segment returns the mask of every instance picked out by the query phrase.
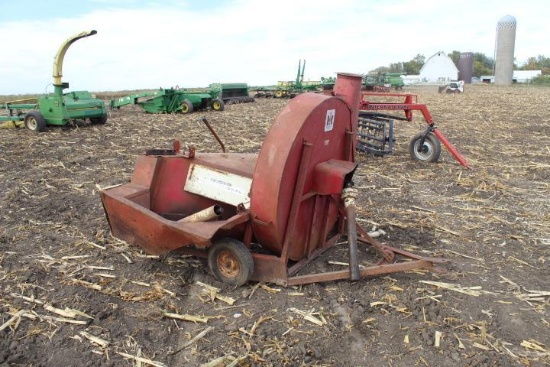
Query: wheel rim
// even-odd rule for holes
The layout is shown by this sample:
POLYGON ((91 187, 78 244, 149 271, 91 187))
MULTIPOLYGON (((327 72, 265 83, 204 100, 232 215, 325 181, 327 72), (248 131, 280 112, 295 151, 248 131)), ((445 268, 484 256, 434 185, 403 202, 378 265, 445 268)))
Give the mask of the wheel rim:
POLYGON ((220 102, 219 101, 215 101, 213 104, 214 111, 215 110, 219 110, 221 106, 220 102))
POLYGON ((230 251, 224 251, 219 253, 216 260, 217 266, 222 276, 226 278, 232 279, 237 277, 241 269, 240 264, 230 251))
POLYGON ((188 103, 183 103, 182 106, 182 113, 188 113, 190 109, 188 105, 186 104, 188 103))
POLYGON ((36 130, 38 125, 38 124, 35 118, 31 117, 27 119, 27 125, 28 129, 32 130, 36 130))
POLYGON ((427 141, 426 140, 422 146, 420 146, 420 141, 417 141, 415 145, 415 153, 419 160, 428 160, 433 154, 434 150, 432 145, 427 141))

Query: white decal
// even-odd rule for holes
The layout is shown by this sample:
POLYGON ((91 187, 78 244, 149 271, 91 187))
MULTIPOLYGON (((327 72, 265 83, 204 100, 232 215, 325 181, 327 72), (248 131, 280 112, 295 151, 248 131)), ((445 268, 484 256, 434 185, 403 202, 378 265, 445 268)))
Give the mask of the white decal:
POLYGON ((190 192, 215 200, 236 206, 240 204, 248 205, 250 200, 249 195, 252 179, 231 173, 196 164, 191 164, 186 182, 183 190, 190 192))
POLYGON ((325 132, 332 131, 334 126, 335 114, 335 109, 330 109, 332 110, 327 110, 324 129, 325 132))

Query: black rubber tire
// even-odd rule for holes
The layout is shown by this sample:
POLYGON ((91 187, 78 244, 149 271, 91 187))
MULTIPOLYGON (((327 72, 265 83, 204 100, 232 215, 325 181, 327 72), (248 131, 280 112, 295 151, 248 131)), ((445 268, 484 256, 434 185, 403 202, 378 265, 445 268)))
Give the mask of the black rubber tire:
POLYGON ((254 271, 254 261, 252 255, 247 247, 241 242, 232 238, 223 238, 218 240, 210 247, 208 255, 208 264, 211 271, 217 279, 227 284, 237 286, 244 284, 250 280, 254 271))
POLYGON ((436 162, 439 158, 441 153, 441 143, 434 134, 430 133, 425 137, 424 143, 422 147, 420 147, 420 142, 425 133, 424 132, 416 135, 412 138, 409 144, 409 152, 413 160, 415 160, 430 163, 436 162))
POLYGON ((27 113, 24 118, 24 123, 26 128, 36 133, 43 132, 46 128, 46 123, 44 118, 40 112, 36 110, 32 110, 27 113))
POLYGON ((107 122, 108 116, 107 118, 107 114, 104 115, 100 117, 96 117, 90 118, 90 121, 92 124, 103 125, 107 122))
POLYGON ((188 114, 193 112, 193 104, 188 100, 186 99, 182 102, 181 107, 181 113, 184 114, 188 114))
POLYGON ((212 101, 210 105, 211 109, 215 111, 223 111, 225 105, 222 99, 218 98, 217 98, 213 100, 212 101))

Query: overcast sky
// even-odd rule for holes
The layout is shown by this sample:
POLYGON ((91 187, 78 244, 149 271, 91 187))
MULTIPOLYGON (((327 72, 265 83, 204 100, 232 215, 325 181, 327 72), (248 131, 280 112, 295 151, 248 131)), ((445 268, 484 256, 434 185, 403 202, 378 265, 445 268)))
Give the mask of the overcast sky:
POLYGON ((474 0, 448 1, 424 0, 411 1, 399 0, 198 0, 194 1, 174 0, 82 0, 74 1, 0 0, 0 36, 2 51, 0 59, 0 95, 51 92, 53 58, 64 40, 82 31, 97 30, 97 35, 75 42, 68 50, 63 63, 63 80, 71 84, 70 90, 108 91, 181 87, 202 87, 214 82, 245 82, 251 85, 271 85, 280 80, 295 80, 299 60, 307 60, 304 80, 314 80, 335 75, 338 71, 365 73, 377 67, 410 60, 419 54, 429 57, 440 51, 480 52, 493 58, 497 23, 503 16, 512 15, 517 21, 515 52, 516 61, 521 65, 529 57, 541 55, 550 57, 550 23, 548 19, 550 4, 547 0, 474 0))

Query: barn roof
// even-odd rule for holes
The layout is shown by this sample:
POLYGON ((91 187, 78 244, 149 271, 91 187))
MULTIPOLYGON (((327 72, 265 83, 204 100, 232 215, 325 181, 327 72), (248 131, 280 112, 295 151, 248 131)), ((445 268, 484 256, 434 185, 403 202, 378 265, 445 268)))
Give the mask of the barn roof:
POLYGON ((458 69, 452 60, 443 51, 439 51, 428 59, 423 66, 420 71, 420 75, 423 80, 429 82, 438 82, 454 80, 458 80, 458 69))

